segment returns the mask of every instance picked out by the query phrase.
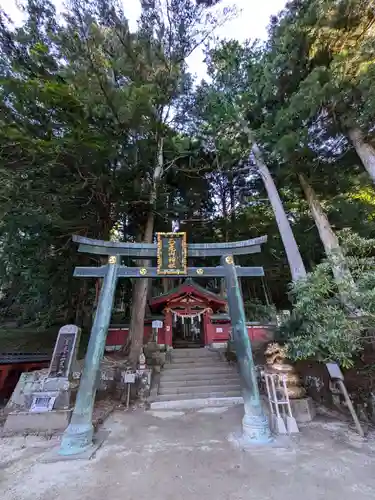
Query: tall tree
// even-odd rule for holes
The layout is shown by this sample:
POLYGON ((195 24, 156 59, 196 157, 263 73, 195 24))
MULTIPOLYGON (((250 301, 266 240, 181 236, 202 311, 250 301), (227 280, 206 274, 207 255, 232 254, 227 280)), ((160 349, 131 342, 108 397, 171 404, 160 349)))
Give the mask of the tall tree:
MULTIPOLYGON (((183 103, 183 97, 191 87, 191 79, 187 72, 186 59, 194 50, 205 42, 211 35, 215 28, 231 15, 231 11, 219 19, 204 11, 204 6, 196 4, 190 0, 172 0, 165 3, 143 0, 139 36, 140 41, 147 47, 151 55, 150 63, 157 86, 157 91, 151 103, 152 108, 150 134, 156 146, 156 155, 154 168, 151 174, 151 185, 147 220, 143 238, 144 243, 151 243, 153 238, 155 204, 163 177, 165 173, 165 165, 163 155, 163 144, 166 128, 173 124, 173 113, 177 110, 175 117, 179 117, 178 111, 183 103)), ((140 279, 135 283, 130 328, 131 349, 129 355, 131 363, 136 364, 142 346, 143 334, 143 329, 149 279, 140 279)))
POLYGON ((334 277, 340 293, 344 305, 351 306, 351 296, 354 292, 356 287, 352 276, 345 259, 344 253, 340 245, 338 238, 333 230, 329 221, 313 189, 303 174, 299 173, 299 178, 317 228, 327 256, 330 260, 334 277))
POLYGON ((269 83, 278 89, 278 98, 284 101, 275 122, 281 138, 289 129, 298 130, 301 135, 306 128, 315 129, 315 134, 323 128, 341 137, 344 147, 349 148, 353 145, 363 165, 374 183, 375 179, 375 155, 372 123, 375 103, 373 85, 375 69, 373 54, 375 39, 375 14, 371 0, 343 0, 339 2, 328 2, 324 0, 311 0, 300 2, 296 0, 287 4, 286 9, 272 23, 268 45, 269 62, 268 67, 269 83))
POLYGON ((270 203, 272 207, 288 261, 293 282, 306 277, 306 271, 299 248, 292 230, 290 221, 289 221, 285 211, 277 188, 270 171, 263 159, 262 153, 249 128, 245 124, 244 129, 248 136, 250 144, 252 144, 252 152, 254 156, 254 161, 257 169, 263 181, 270 203))
POLYGON ((3 287, 11 289, 11 307, 19 307, 21 320, 48 323, 58 320, 74 320, 76 315, 75 302, 80 302, 79 308, 86 318, 80 318, 84 323, 87 319, 87 290, 74 283, 72 277, 72 249, 69 236, 94 222, 93 227, 98 224, 96 200, 92 199, 90 190, 78 174, 86 162, 96 158, 96 165, 108 151, 103 143, 93 145, 92 138, 88 139, 87 128, 82 105, 73 93, 70 85, 62 76, 62 64, 59 58, 58 33, 54 7, 47 2, 30 1, 26 7, 26 22, 21 28, 13 29, 3 15, 0 28, 2 49, 0 70, 2 82, 1 149, 3 177, 5 181, 2 185, 2 213, 1 236, 3 287))
MULTIPOLYGON (((255 112, 259 105, 259 94, 258 90, 259 74, 262 70, 261 61, 261 49, 256 45, 252 44, 241 47, 238 43, 228 42, 211 52, 209 68, 213 82, 208 93, 212 102, 210 107, 211 113, 210 121, 213 121, 213 112, 218 114, 216 121, 227 136, 233 136, 238 143, 242 141, 239 133, 244 133, 252 152, 252 158, 258 173, 262 179, 272 206, 288 260, 293 282, 306 276, 305 267, 289 221, 284 209, 276 186, 257 141, 254 132, 243 117, 244 113, 255 112)), ((243 144, 240 149, 244 155, 243 144)), ((248 165, 247 174, 251 171, 248 165)))
MULTIPOLYGON (((269 123, 262 122, 263 134, 270 139, 269 146, 274 147, 285 160, 286 175, 290 178, 292 173, 289 164, 293 165, 293 172, 297 170, 313 216, 327 254, 331 254, 334 246, 337 259, 331 261, 338 285, 342 288, 344 282, 354 285, 336 237, 311 187, 306 181, 305 172, 313 173, 317 164, 322 165, 322 158, 326 157, 326 167, 332 169, 334 161, 348 153, 348 144, 342 134, 356 136, 359 141, 357 151, 362 147, 362 158, 367 157, 367 165, 371 165, 371 145, 365 144, 358 129, 352 130, 353 124, 360 122, 364 125, 360 92, 361 80, 357 77, 371 72, 372 63, 368 48, 373 40, 371 15, 369 11, 369 2, 351 0, 334 3, 317 0, 309 0, 305 2, 290 2, 278 18, 274 19, 270 29, 270 37, 265 47, 263 87, 269 123), (275 133, 266 135, 272 123, 275 133), (306 158, 304 168, 301 163, 301 156, 306 158)), ((336 170, 337 182, 341 184, 342 170, 336 170)), ((353 169, 349 174, 357 175, 357 171, 353 169)))

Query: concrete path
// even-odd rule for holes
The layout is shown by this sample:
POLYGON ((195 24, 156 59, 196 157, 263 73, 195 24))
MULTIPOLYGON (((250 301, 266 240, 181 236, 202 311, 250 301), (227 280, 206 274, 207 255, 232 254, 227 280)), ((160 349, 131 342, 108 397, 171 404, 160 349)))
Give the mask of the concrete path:
POLYGON ((5 500, 193 500, 362 500, 375 498, 375 437, 364 443, 343 423, 318 420, 303 429, 297 438, 280 440, 272 447, 259 448, 245 452, 235 448, 227 439, 230 432, 239 429, 242 415, 241 407, 215 408, 189 412, 165 411, 145 412, 138 410, 113 414, 104 426, 111 433, 93 460, 61 462, 45 464, 40 462, 41 457, 57 444, 57 440, 47 440, 38 437, 0 439, 0 499, 5 500))

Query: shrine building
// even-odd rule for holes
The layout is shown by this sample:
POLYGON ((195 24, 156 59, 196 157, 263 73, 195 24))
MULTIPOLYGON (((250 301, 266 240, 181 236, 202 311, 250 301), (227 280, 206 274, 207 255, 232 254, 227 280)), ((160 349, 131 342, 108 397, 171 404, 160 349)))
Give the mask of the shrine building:
MULTIPOLYGON (((227 311, 227 301, 219 295, 204 288, 189 278, 180 285, 166 293, 152 298, 148 303, 151 314, 145 319, 144 330, 144 344, 152 339, 156 340, 158 344, 175 348, 198 347, 212 347, 217 348, 225 346, 230 336, 231 328, 230 318, 227 311)), ((106 347, 106 351, 118 350, 125 342, 129 332, 129 325, 111 325, 108 332, 106 347)), ((273 327, 269 325, 263 325, 248 322, 247 327, 250 340, 262 342, 268 341, 272 336, 273 327)))

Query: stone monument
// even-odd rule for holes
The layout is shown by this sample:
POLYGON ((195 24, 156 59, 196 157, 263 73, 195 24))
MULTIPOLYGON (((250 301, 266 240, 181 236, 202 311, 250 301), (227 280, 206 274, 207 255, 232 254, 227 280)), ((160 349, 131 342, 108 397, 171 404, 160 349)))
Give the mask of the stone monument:
POLYGON ((71 403, 79 384, 80 373, 73 374, 77 361, 77 353, 81 331, 76 325, 64 325, 59 331, 49 368, 45 370, 36 371, 22 374, 16 387, 6 407, 7 417, 4 428, 5 432, 44 432, 49 433, 64 430, 69 423, 71 415, 71 403))

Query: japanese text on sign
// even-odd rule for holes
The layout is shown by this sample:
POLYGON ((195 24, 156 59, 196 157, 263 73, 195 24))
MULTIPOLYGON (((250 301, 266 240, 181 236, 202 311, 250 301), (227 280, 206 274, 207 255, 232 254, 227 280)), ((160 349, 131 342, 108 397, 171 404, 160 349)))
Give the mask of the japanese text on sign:
POLYGON ((158 238, 157 269, 157 273, 160 275, 170 275, 174 274, 179 275, 187 275, 187 256, 186 233, 157 233, 158 238))

